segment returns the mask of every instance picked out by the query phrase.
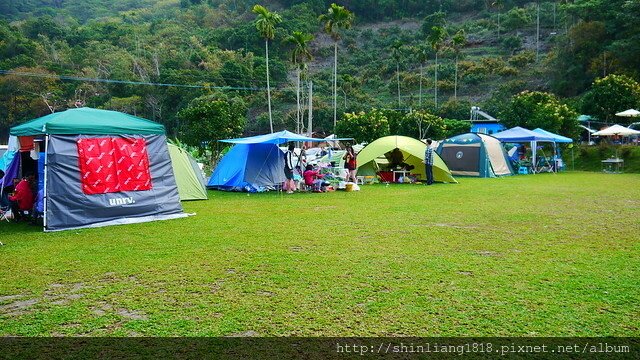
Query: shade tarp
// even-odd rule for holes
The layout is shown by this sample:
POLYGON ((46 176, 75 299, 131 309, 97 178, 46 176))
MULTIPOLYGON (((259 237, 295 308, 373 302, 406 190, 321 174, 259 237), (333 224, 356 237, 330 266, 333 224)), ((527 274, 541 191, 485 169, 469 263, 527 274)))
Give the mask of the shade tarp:
POLYGON ((634 130, 617 124, 612 126, 596 132, 591 135, 595 136, 625 136, 640 135, 640 131, 634 130))
MULTIPOLYGON (((230 139, 220 140, 222 142, 238 144, 282 144, 290 142, 324 142, 328 140, 324 139, 318 138, 313 138, 301 135, 285 130, 280 132, 250 137, 230 139)), ((344 138, 336 138, 331 141, 344 140, 351 140, 344 138)))
MULTIPOLYGON (((415 167, 411 172, 419 175, 420 179, 426 179, 424 160, 426 144, 418 140, 409 137, 401 136, 387 136, 374 141, 362 149, 359 153, 357 158, 358 168, 358 173, 362 174, 370 172, 372 167, 376 167, 376 159, 397 148, 402 151, 404 158, 404 162, 415 167)), ((439 182, 458 183, 451 174, 447 166, 437 153, 434 150, 434 161, 433 170, 434 180, 439 182)))
POLYGON ((142 135, 165 134, 165 129, 163 125, 131 115, 115 111, 96 109, 85 107, 50 114, 11 128, 10 134, 16 136, 34 136, 48 134, 73 135, 75 134, 96 135, 117 135, 132 134, 142 135))
POLYGON ((494 134, 493 136, 503 142, 510 143, 537 141, 542 142, 554 142, 553 138, 521 127, 516 127, 494 134))
POLYGON ((552 138, 556 143, 572 143, 573 141, 571 138, 565 137, 561 135, 550 132, 540 128, 537 128, 533 130, 533 131, 552 138))
POLYGON ((181 201, 188 200, 204 200, 208 199, 206 188, 206 182, 195 160, 187 151, 173 144, 168 144, 168 148, 171 159, 173 171, 178 189, 179 196, 181 201))

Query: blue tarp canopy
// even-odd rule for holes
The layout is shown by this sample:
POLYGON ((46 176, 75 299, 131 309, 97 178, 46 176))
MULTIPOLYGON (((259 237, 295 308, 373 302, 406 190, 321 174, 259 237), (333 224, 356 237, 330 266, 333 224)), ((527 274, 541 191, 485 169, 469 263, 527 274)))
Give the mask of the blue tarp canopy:
POLYGON ((534 141, 547 142, 554 142, 554 139, 552 137, 520 127, 515 127, 492 135, 496 138, 506 143, 530 142, 534 141))
POLYGON ((219 140, 222 142, 238 144, 282 144, 290 142, 324 142, 328 141, 353 140, 349 138, 325 139, 308 137, 285 130, 280 132, 250 137, 231 139, 219 140))
POLYGON ((571 138, 565 137, 545 130, 540 128, 537 128, 532 131, 553 138, 554 142, 559 143, 572 143, 573 141, 571 138))

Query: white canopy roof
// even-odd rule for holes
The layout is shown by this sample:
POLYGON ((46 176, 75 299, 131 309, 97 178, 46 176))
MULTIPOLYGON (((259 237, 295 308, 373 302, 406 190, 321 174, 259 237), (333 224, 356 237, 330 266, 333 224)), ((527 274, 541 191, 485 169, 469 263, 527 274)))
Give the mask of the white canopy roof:
POLYGON ((636 117, 640 116, 640 111, 634 109, 631 109, 621 112, 615 114, 616 116, 627 117, 636 117))
POLYGON ((594 133, 591 135, 598 136, 614 136, 619 135, 621 136, 640 135, 640 131, 634 130, 617 124, 612 126, 594 133))

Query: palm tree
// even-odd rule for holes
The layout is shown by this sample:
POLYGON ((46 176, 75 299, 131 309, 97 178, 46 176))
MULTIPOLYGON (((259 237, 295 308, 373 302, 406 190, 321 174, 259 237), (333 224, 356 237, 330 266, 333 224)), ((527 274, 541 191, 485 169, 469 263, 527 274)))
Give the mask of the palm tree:
POLYGON ((500 37, 500 21, 501 11, 504 6, 504 1, 502 0, 493 0, 491 4, 491 7, 493 7, 497 9, 497 30, 498 40, 500 37))
POLYGON ((352 13, 343 6, 336 5, 335 3, 332 3, 328 10, 327 14, 324 14, 319 17, 319 20, 325 23, 324 28, 325 32, 331 36, 334 41, 334 99, 333 103, 334 107, 334 129, 337 122, 337 48, 340 37, 337 29, 347 29, 351 28, 352 23, 354 20, 354 14, 352 13))
POLYGON ((435 106, 437 110, 438 104, 438 54, 444 45, 444 41, 446 37, 446 31, 444 27, 438 26, 431 27, 432 28, 427 40, 428 40, 435 52, 435 106))
POLYGON ((422 105, 423 73, 424 66, 428 59, 429 53, 428 49, 423 43, 414 48, 414 50, 417 56, 417 60, 419 61, 420 65, 419 89, 419 106, 421 109, 422 105))
POLYGON ((296 125, 297 129, 297 133, 300 133, 301 117, 302 119, 300 96, 301 68, 305 66, 305 60, 311 60, 312 56, 309 50, 309 42, 313 40, 313 35, 304 33, 299 31, 295 31, 284 40, 295 47, 291 50, 291 60, 296 68, 297 74, 297 87, 296 91, 297 103, 297 120, 296 125))
POLYGON ((392 46, 391 50, 392 56, 395 59, 396 63, 396 69, 397 85, 398 107, 399 109, 401 106, 400 83, 399 74, 399 67, 400 59, 402 54, 401 52, 402 44, 400 41, 396 41, 392 46))
POLYGON ((454 92, 454 100, 458 101, 457 100, 457 94, 458 72, 458 61, 461 49, 466 43, 465 31, 461 29, 453 36, 452 41, 452 47, 455 53, 455 69, 454 92))
POLYGON ((256 5, 252 8, 252 12, 256 14, 255 26, 260 34, 265 40, 266 68, 267 89, 268 95, 268 107, 270 127, 271 133, 273 133, 273 124, 271 106, 271 100, 269 76, 269 55, 268 48, 269 40, 274 39, 276 30, 275 26, 282 22, 281 16, 275 12, 271 12, 261 5, 256 5))

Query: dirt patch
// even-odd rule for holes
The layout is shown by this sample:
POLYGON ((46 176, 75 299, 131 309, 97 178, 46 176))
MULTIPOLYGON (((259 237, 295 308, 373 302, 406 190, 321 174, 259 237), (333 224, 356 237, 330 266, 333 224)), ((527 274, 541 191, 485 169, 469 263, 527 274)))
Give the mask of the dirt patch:
POLYGON ((471 271, 458 271, 458 274, 466 276, 472 276, 475 274, 471 271))
POLYGON ((40 301, 37 299, 30 299, 28 300, 16 301, 7 305, 0 306, 0 312, 9 315, 20 315, 24 313, 32 306, 38 303, 40 301))
POLYGON ((148 318, 146 314, 137 312, 135 311, 121 308, 116 311, 117 314, 128 319, 135 320, 148 320, 148 318))
POLYGON ((274 293, 267 291, 259 291, 258 290, 257 295, 262 296, 273 297, 274 295, 274 293))
POLYGON ((500 254, 495 252, 489 251, 478 251, 477 254, 481 256, 492 257, 498 257, 503 256, 500 254))
POLYGON ((23 295, 21 295, 17 294, 19 295, 14 295, 0 296, 0 303, 4 303, 9 301, 23 297, 25 296, 23 295))
POLYGON ((255 331, 251 330, 249 330, 244 332, 239 333, 235 333, 228 336, 230 337, 255 337, 260 335, 255 331))

